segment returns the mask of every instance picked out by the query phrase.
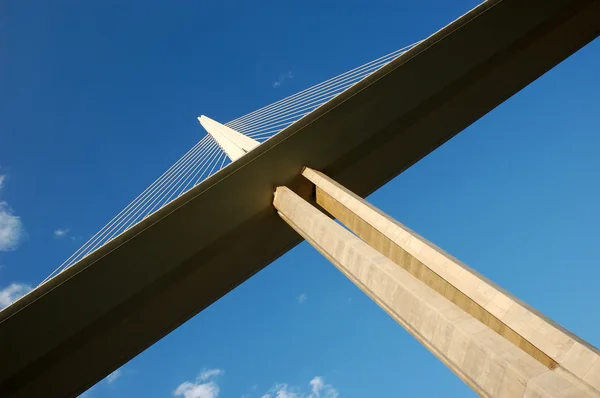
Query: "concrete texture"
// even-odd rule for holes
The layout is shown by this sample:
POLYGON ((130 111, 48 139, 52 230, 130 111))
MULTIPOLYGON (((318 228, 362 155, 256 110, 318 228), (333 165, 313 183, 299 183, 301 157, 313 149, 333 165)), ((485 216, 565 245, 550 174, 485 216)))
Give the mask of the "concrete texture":
POLYGON ((365 197, 599 35, 600 27, 600 0, 489 0, 430 36, 414 48, 273 137, 25 297, 0 312, 0 358, 11 358, 0 362, 0 396, 76 396, 247 279, 301 241, 300 237, 283 222, 272 208, 272 191, 278 184, 310 191, 310 184, 299 175, 305 164, 323 171, 359 195, 365 197))
POLYGON ((379 305, 448 366, 480 395, 490 397, 600 397, 597 393, 583 385, 577 380, 571 379, 549 368, 514 344, 508 341, 479 320, 469 314, 328 217, 288 188, 280 187, 276 190, 273 204, 283 219, 379 305))
POLYGON ((588 384, 590 388, 600 392, 600 351, 522 302, 486 278, 435 246, 322 173, 306 167, 302 174, 316 186, 316 202, 367 243, 444 297, 550 369, 560 368, 557 372, 588 384))

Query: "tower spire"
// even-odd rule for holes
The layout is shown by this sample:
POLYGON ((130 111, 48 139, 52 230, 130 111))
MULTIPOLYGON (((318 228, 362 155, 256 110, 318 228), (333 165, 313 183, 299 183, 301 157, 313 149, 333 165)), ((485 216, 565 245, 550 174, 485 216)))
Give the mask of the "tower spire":
POLYGON ((221 148, 231 160, 232 162, 238 159, 259 145, 259 142, 247 136, 203 115, 197 118, 204 128, 215 140, 221 148))

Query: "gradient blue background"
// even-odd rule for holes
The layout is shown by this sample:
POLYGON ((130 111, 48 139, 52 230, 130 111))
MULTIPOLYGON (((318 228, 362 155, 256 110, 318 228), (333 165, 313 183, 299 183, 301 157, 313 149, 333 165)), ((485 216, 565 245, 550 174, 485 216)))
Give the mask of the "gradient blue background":
MULTIPOLYGON (((224 122, 429 35, 476 5, 476 1, 290 1, 286 2, 208 1, 8 1, 0 4, 0 175, 6 175, 0 196, 21 219, 27 235, 15 251, 0 252, 0 290, 14 282, 36 285, 205 134, 195 119, 200 113, 224 122), (68 229, 67 235, 56 239, 53 230, 68 229), (278 88, 272 84, 290 73, 278 88)), ((599 277, 600 129, 600 42, 596 40, 371 196, 371 202, 596 346, 600 345, 599 277)), ((169 397, 185 381, 193 382, 203 369, 220 369, 225 373, 210 379, 220 387, 219 397, 261 397, 277 383, 286 383, 301 396, 309 395, 308 381, 319 375, 343 397, 457 397, 475 395, 459 380, 305 242, 124 366, 117 379, 102 381, 86 394, 91 397, 169 397)))

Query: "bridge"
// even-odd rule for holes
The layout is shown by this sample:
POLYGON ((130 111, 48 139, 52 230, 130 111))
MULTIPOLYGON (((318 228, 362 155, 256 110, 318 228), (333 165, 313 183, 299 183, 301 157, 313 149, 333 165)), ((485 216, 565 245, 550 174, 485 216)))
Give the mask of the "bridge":
MULTIPOLYGON (((335 249, 331 242, 362 248, 354 253, 376 275, 378 262, 386 266, 399 260, 391 254, 384 259, 376 255, 393 249, 416 258, 419 270, 405 274, 395 270, 377 276, 404 288, 419 308, 430 308, 434 290, 491 331, 489 346, 476 345, 474 349, 489 353, 485 362, 471 362, 515 370, 518 379, 522 367, 500 361, 501 353, 525 353, 526 366, 546 369, 533 388, 556 397, 568 390, 574 396, 599 396, 600 363, 597 350, 520 303, 516 308, 550 330, 552 336, 569 342, 575 351, 564 352, 520 329, 521 318, 507 319, 477 302, 476 291, 467 292, 471 286, 483 286, 508 297, 502 290, 479 276, 476 283, 462 286, 462 280, 443 286, 454 274, 423 277, 439 261, 462 272, 467 269, 426 242, 416 253, 410 250, 422 240, 361 200, 599 35, 600 31, 600 0, 488 0, 424 40, 323 85, 223 125, 205 117, 200 120, 210 133, 129 207, 37 288, 0 312, 0 357, 12 359, 0 362, 0 396, 73 396, 79 394, 237 286, 306 238, 311 243, 481 395, 495 396, 499 387, 490 387, 486 376, 474 376, 468 365, 462 365, 411 323, 410 317, 385 299, 386 293, 335 249), (355 235, 335 227, 319 208, 342 221, 355 235), (407 246, 395 241, 403 233, 414 244, 407 246), (141 202, 157 193, 163 202, 141 202), (559 383, 565 386, 554 390, 543 383, 559 383), (317 224, 326 236, 311 230, 317 224), (422 286, 410 278, 418 273, 422 286), (164 190, 167 180, 173 188, 164 190)), ((440 311, 431 310, 438 323, 418 320, 419 324, 443 324, 440 311)), ((500 368, 489 368, 487 374, 498 373, 500 368)))

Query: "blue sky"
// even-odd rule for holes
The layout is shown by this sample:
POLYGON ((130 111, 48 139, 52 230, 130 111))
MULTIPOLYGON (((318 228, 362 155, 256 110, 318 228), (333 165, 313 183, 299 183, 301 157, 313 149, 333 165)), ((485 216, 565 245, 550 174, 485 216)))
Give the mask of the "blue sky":
MULTIPOLYGON (((224 122, 427 36, 477 4, 473 1, 399 1, 368 1, 288 2, 204 1, 146 2, 7 1, 0 8, 0 306, 40 281, 204 135, 195 118, 202 113, 224 122)), ((599 269, 600 179, 599 89, 600 43, 596 40, 371 196, 368 200, 593 344, 600 347, 599 269)), ((88 391, 88 397, 271 397, 320 397, 473 396, 471 391, 305 242, 88 391)))

